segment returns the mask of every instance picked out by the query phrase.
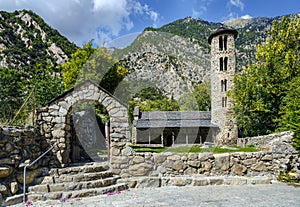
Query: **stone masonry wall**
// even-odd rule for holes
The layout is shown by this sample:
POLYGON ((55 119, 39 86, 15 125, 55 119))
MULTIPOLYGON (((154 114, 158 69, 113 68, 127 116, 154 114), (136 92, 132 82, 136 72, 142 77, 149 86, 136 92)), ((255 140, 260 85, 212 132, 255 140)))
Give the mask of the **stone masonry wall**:
POLYGON ((293 154, 298 152, 295 149, 291 144, 293 139, 294 133, 291 131, 287 131, 279 133, 266 135, 254 137, 239 138, 236 145, 244 147, 248 145, 252 145, 258 148, 263 148, 267 150, 271 151, 274 153, 282 153, 287 154, 291 153, 293 154))
POLYGON ((280 173, 284 173, 289 171, 298 169, 299 161, 298 154, 275 154, 271 152, 237 153, 224 153, 220 154, 206 153, 199 153, 177 154, 167 152, 165 153, 137 153, 130 155, 126 155, 112 158, 112 166, 114 173, 119 174, 124 178, 132 177, 145 176, 155 177, 178 176, 199 174, 207 176, 264 176, 277 177, 280 173))
MULTIPOLYGON (((30 163, 42 154, 49 146, 39 134, 33 129, 29 129, 18 127, 10 127, 4 126, 0 128, 0 205, 2 204, 2 200, 6 197, 17 194, 22 193, 23 189, 23 172, 25 165, 30 163)), ((38 177, 49 171, 49 167, 54 160, 50 160, 50 156, 46 156, 35 164, 27 169, 26 185, 30 185, 38 182, 38 177)))
MULTIPOLYGON (((269 140, 268 144, 262 147, 262 151, 249 153, 244 152, 215 154, 211 153, 173 153, 169 152, 163 153, 136 153, 129 147, 122 146, 123 150, 118 150, 118 156, 112 156, 111 165, 114 173, 120 174, 123 179, 132 180, 136 180, 137 177, 146 178, 146 185, 152 182, 161 182, 166 180, 171 182, 169 178, 176 177, 193 176, 238 176, 247 177, 264 176, 275 180, 281 173, 285 174, 292 171, 297 172, 300 176, 300 160, 298 152, 291 146, 291 140, 293 136, 293 132, 286 132, 273 135, 275 134, 253 139, 255 140, 269 140)), ((251 143, 248 137, 248 143, 251 143)))
POLYGON ((120 102, 117 98, 113 96, 96 84, 90 81, 86 81, 79 84, 69 91, 54 100, 47 106, 39 110, 38 113, 37 123, 40 129, 40 133, 44 136, 48 142, 53 142, 57 143, 57 147, 53 149, 54 155, 59 161, 58 165, 64 166, 70 162, 70 156, 71 148, 70 143, 71 133, 70 118, 72 107, 79 103, 86 102, 96 102, 102 104, 106 109, 110 117, 110 123, 111 151, 114 147, 114 143, 123 142, 130 142, 130 136, 127 107, 120 102))

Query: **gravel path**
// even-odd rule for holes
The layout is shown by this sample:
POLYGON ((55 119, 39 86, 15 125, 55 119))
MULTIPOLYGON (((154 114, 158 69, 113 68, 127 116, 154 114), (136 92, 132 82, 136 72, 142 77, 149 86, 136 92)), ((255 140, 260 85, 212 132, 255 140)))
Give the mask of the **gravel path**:
MULTIPOLYGON (((104 195, 86 198, 76 199, 70 199, 63 202, 55 200, 53 201, 35 202, 30 206, 42 207, 40 206, 69 207, 73 206, 80 207, 86 206, 91 207, 284 207, 300 207, 300 188, 298 188, 279 183, 270 185, 251 185, 229 186, 206 186, 194 187, 190 186, 186 187, 165 187, 157 188, 131 189, 110 195, 104 195)), ((19 203, 16 207, 25 206, 20 204, 19 203)))

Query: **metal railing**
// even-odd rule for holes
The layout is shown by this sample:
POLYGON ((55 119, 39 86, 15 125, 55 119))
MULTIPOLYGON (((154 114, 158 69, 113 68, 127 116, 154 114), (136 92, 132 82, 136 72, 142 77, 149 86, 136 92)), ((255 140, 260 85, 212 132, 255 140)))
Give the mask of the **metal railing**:
POLYGON ((54 143, 49 149, 42 154, 36 159, 31 163, 27 164, 24 168, 23 186, 23 203, 26 203, 26 171, 27 167, 31 167, 33 165, 38 161, 50 151, 58 144, 56 143, 54 143))

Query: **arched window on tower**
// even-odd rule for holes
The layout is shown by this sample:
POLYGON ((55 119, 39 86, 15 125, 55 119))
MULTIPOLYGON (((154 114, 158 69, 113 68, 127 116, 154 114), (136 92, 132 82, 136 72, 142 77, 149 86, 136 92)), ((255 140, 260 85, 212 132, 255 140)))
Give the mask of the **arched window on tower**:
POLYGON ((221 80, 221 92, 226 91, 227 91, 227 80, 225 79, 226 80, 221 80))
POLYGON ((224 82, 225 81, 221 80, 221 92, 223 92, 224 88, 224 82))
POLYGON ((226 52, 227 48, 227 36, 224 36, 224 49, 226 52))
POLYGON ((223 49, 223 38, 221 35, 219 38, 219 50, 222 51, 223 49))
POLYGON ((223 57, 222 57, 219 59, 220 71, 223 71, 223 65, 224 61, 223 63, 223 57))
POLYGON ((228 59, 228 57, 225 57, 224 60, 224 65, 223 63, 224 67, 224 71, 227 71, 228 59))

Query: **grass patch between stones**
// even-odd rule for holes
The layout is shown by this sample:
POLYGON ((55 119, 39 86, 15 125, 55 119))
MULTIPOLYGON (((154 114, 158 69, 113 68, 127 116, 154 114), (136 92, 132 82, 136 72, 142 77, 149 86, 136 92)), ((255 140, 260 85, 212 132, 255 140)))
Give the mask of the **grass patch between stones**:
POLYGON ((258 149, 252 146, 246 146, 245 148, 236 146, 226 147, 221 147, 219 146, 215 147, 205 148, 198 146, 188 146, 168 147, 145 147, 133 146, 134 151, 137 152, 146 152, 161 153, 165 152, 182 153, 203 153, 207 152, 218 153, 239 152, 255 152, 259 151, 258 149))

